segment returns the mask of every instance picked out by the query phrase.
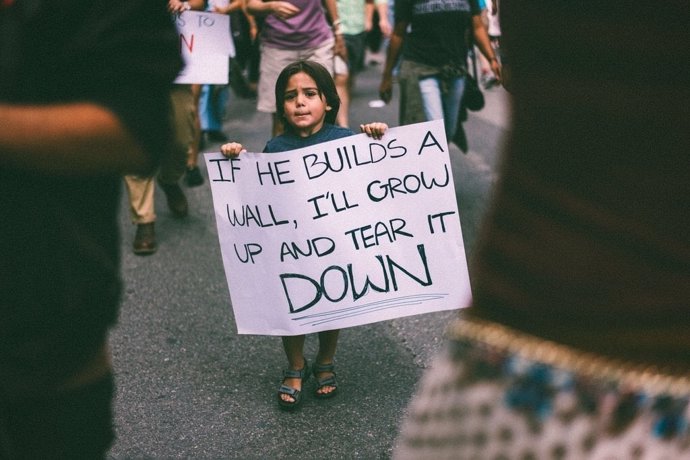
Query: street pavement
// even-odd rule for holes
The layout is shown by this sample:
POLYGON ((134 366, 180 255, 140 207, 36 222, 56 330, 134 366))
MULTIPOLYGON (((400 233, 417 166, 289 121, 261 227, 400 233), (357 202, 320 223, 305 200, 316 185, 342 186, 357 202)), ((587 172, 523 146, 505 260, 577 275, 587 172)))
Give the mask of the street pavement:
MULTIPOLYGON (((340 394, 323 402, 310 395, 315 381, 308 381, 302 409, 294 413, 280 412, 275 398, 285 360, 279 337, 237 335, 220 253, 208 180, 200 187, 184 188, 190 204, 190 215, 184 220, 175 219, 168 213, 162 191, 156 190, 158 253, 144 257, 132 255, 131 246, 135 228, 129 221, 124 190, 121 209, 123 294, 119 324, 111 336, 117 391, 114 407, 117 439, 108 456, 114 459, 144 458, 255 459, 390 459, 401 420, 419 378, 444 343, 444 329, 457 312, 452 311, 420 315, 342 330, 336 361, 340 394)), ((471 112, 465 125, 471 150, 466 154, 450 145, 450 153, 466 251, 470 258, 492 186, 495 182, 498 153, 505 138, 508 118, 508 95, 501 87, 485 91, 486 106, 480 113, 471 112)), ((351 128, 370 121, 382 121, 397 127, 397 87, 392 103, 379 109, 368 105, 377 98, 381 67, 380 56, 374 56, 357 80, 350 114, 351 128)), ((243 143, 248 150, 260 151, 270 135, 270 116, 255 111, 255 101, 238 98, 231 93, 224 130, 232 139, 243 143)), ((312 361, 318 347, 315 335, 309 335, 304 354, 312 361)), ((211 145, 205 151, 217 150, 219 145, 211 145)))

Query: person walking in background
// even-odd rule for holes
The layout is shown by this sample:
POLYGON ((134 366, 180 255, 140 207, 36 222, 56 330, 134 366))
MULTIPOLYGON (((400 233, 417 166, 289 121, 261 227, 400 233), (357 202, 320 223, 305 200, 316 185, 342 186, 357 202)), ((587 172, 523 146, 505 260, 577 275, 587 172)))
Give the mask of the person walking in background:
POLYGON ((690 248, 688 240, 690 120, 687 115, 690 98, 684 67, 690 58, 690 45, 686 39, 690 11, 683 0, 672 0, 629 9, 624 1, 612 1, 594 10, 574 4, 501 0, 502 45, 510 58, 513 104, 512 125, 493 202, 471 270, 473 274, 473 301, 449 330, 448 348, 425 374, 403 425, 394 459, 482 458, 671 459, 690 459, 689 427, 690 375, 690 248), (606 31, 617 40, 605 43, 591 35, 593 29, 606 31), (640 35, 658 40, 639 40, 640 35))
POLYGON ((335 56, 334 75, 335 84, 341 101, 341 106, 338 114, 337 125, 344 127, 349 127, 349 106, 352 89, 355 84, 356 76, 364 67, 367 33, 372 30, 373 25, 374 11, 378 12, 380 31, 386 39, 390 36, 391 28, 388 18, 388 7, 387 0, 337 0, 337 6, 339 14, 340 22, 335 28, 335 34, 342 32, 347 51, 347 61, 337 55, 335 56))
POLYGON ((149 255, 157 252, 157 244, 155 232, 155 224, 156 218, 154 196, 157 182, 165 194, 168 207, 173 216, 177 218, 185 218, 188 214, 188 202, 179 182, 186 170, 187 161, 189 157, 188 153, 195 139, 194 128, 195 107, 190 85, 184 85, 176 84, 170 93, 175 131, 175 144, 161 154, 160 166, 155 175, 141 175, 129 174, 124 177, 129 200, 129 210, 132 223, 136 225, 136 231, 132 246, 135 255, 149 255))
POLYGON ((195 113, 194 121, 193 142, 190 146, 187 157, 186 169, 184 175, 184 182, 189 187, 195 187, 203 184, 204 180, 198 165, 198 161, 201 144, 201 129, 199 113, 199 106, 201 90, 201 84, 191 84, 190 89, 192 94, 193 106, 195 113))
MULTIPOLYGON (((201 132, 201 148, 208 148, 209 144, 226 142, 228 139, 222 128, 224 118, 229 97, 229 84, 224 84, 220 85, 214 84, 204 84, 201 88, 201 92, 199 102, 199 108, 201 132)), ((229 15, 242 9, 243 4, 243 0, 210 0, 207 9, 213 13, 229 15)), ((229 72, 232 72, 233 66, 229 65, 229 72)), ((232 61, 234 54, 228 58, 232 61)), ((229 79, 234 78, 233 76, 229 75, 229 79)))
POLYGON ((245 54, 242 60, 242 64, 246 71, 247 85, 252 97, 256 97, 258 93, 259 70, 260 64, 260 33, 264 18, 256 16, 250 13, 247 8, 248 0, 243 0, 243 4, 242 8, 247 22, 246 35, 244 39, 247 43, 245 47, 245 54))
POLYGON ((245 0, 241 0, 240 5, 240 9, 233 11, 230 15, 231 31, 236 54, 235 57, 230 59, 230 67, 229 84, 236 96, 245 99, 252 99, 256 97, 256 85, 258 70, 256 71, 256 75, 252 75, 250 67, 255 64, 251 61, 256 58, 258 49, 255 45, 255 40, 257 33, 257 25, 254 17, 246 11, 245 0))
MULTIPOLYGON (((488 9, 486 19, 487 30, 492 48, 502 65, 503 64, 500 46, 500 40, 501 32, 499 14, 499 0, 490 0, 490 6, 488 9)), ((499 84, 499 82, 495 75, 490 71, 484 73, 482 70, 481 82, 485 89, 489 89, 499 84)))
MULTIPOLYGON (((282 152, 296 149, 354 135, 350 129, 334 126, 340 103, 333 78, 325 67, 313 61, 297 61, 287 66, 279 75, 276 82, 275 93, 277 108, 277 115, 285 122, 285 133, 270 139, 263 150, 267 153, 282 152)), ((335 396, 338 389, 334 362, 339 330, 319 332, 319 349, 314 365, 311 369, 303 353, 305 335, 285 336, 282 339, 289 366, 283 373, 283 378, 278 393, 278 403, 281 408, 291 410, 300 406, 302 399, 302 385, 312 372, 317 380, 317 388, 314 395, 318 398, 329 398, 335 396)), ((360 127, 361 131, 376 139, 380 139, 388 127, 385 123, 370 123, 360 127)), ((236 156, 245 150, 241 143, 232 142, 221 146, 221 152, 226 156, 236 156)))
MULTIPOLYGON (((135 255, 150 255, 157 251, 155 228, 156 218, 154 196, 157 182, 165 194, 168 207, 174 218, 185 218, 188 213, 188 202, 179 182, 188 170, 188 166, 194 157, 198 157, 197 130, 198 108, 192 90, 192 84, 175 84, 172 88, 170 95, 173 111, 172 122, 175 129, 175 142, 170 148, 161 153, 160 165, 156 175, 126 175, 124 179, 129 199, 130 216, 133 224, 137 227, 132 246, 135 255)), ((188 3, 177 0, 169 0, 168 9, 170 13, 177 14, 190 9, 203 10, 204 0, 192 0, 188 3)))
MULTIPOLYGON (((194 122, 193 131, 194 141, 189 147, 187 154, 186 168, 184 174, 184 182, 189 187, 195 187, 203 184, 204 180, 202 175, 198 166, 198 160, 200 144, 201 129, 199 117, 199 102, 201 90, 201 85, 192 83, 189 87, 193 98, 194 122)), ((168 11, 172 14, 179 14, 189 10, 203 10, 205 7, 205 0, 191 0, 187 1, 175 0, 168 0, 168 11)))
POLYGON ((468 42, 466 34, 471 33, 477 46, 490 63, 495 76, 500 80, 500 64, 491 46, 476 0, 461 2, 450 0, 395 0, 395 25, 391 36, 380 86, 380 98, 387 103, 392 99, 393 70, 402 55, 399 74, 400 98, 400 125, 439 119, 443 119, 448 140, 452 139, 456 130, 464 89, 464 77, 467 73, 468 42))
MULTIPOLYGON (((484 56, 482 53, 477 53, 476 49, 471 52, 478 57, 479 62, 480 72, 478 83, 481 83, 485 89, 489 89, 499 83, 493 74, 490 63, 484 56)), ((494 0, 489 0, 491 3, 491 8, 487 6, 486 0, 479 0, 480 16, 481 14, 482 21, 487 30, 487 34, 489 32, 490 20, 494 21, 498 20, 497 10, 494 0)), ((490 41, 496 53, 496 48, 491 39, 491 35, 489 34, 490 41)), ((498 55, 500 62, 500 56, 498 55)))
POLYGON ((4 213, 0 225, 0 431, 0 458, 103 459, 114 437, 112 409, 114 386, 107 335, 117 318, 121 282, 119 274, 119 213, 122 174, 151 172, 172 135, 168 116, 171 83, 182 67, 177 34, 164 5, 156 2, 117 2, 93 0, 86 9, 82 2, 0 1, 0 207, 4 213))
POLYGON ((257 109, 261 112, 272 113, 272 137, 282 133, 284 129, 281 118, 277 113, 273 90, 279 73, 289 64, 298 60, 313 60, 323 65, 333 76, 334 56, 338 55, 346 60, 346 49, 342 35, 331 30, 331 23, 336 31, 340 21, 335 0, 301 0, 247 0, 247 9, 250 14, 263 18, 261 28, 261 49, 257 109))

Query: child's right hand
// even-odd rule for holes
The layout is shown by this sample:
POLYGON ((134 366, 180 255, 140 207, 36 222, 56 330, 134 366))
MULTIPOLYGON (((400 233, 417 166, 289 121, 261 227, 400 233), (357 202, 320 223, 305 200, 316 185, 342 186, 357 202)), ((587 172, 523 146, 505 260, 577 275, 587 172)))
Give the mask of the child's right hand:
POLYGON ((224 156, 229 157, 233 157, 237 156, 241 153, 246 151, 240 143, 235 142, 232 142, 221 145, 221 152, 224 156))
POLYGON ((375 122, 371 123, 365 124, 360 125, 360 131, 375 139, 380 140, 383 136, 388 128, 388 124, 381 122, 375 122))

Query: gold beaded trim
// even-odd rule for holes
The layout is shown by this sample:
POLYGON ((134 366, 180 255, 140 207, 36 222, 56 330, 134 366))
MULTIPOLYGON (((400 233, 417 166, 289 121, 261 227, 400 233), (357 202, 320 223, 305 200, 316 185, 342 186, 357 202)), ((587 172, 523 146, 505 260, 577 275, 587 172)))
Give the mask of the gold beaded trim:
POLYGON ((450 339, 457 340, 466 339, 484 344, 495 349, 576 373, 590 378, 607 381, 615 381, 627 387, 636 388, 653 395, 667 395, 677 397, 690 397, 690 376, 681 376, 669 374, 653 366, 643 366, 603 357, 517 331, 499 324, 480 320, 463 318, 455 321, 449 326, 448 333, 450 339))

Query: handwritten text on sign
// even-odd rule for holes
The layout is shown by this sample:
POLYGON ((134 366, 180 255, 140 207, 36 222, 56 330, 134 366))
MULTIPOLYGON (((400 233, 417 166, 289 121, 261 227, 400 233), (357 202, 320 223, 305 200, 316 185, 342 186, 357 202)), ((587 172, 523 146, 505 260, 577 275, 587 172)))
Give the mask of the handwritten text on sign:
POLYGON ((228 58, 235 55, 234 43, 231 38, 229 19, 228 15, 194 11, 186 11, 178 15, 174 15, 173 20, 179 33, 180 51, 186 65, 176 79, 174 83, 189 84, 227 84, 229 64, 228 58))
POLYGON ((434 121, 390 129, 380 141, 361 134, 289 152, 268 154, 246 153, 231 159, 215 153, 205 155, 211 185, 222 256, 239 334, 294 335, 353 326, 411 315, 458 308, 465 305, 470 296, 470 286, 447 146, 442 121, 434 121))

